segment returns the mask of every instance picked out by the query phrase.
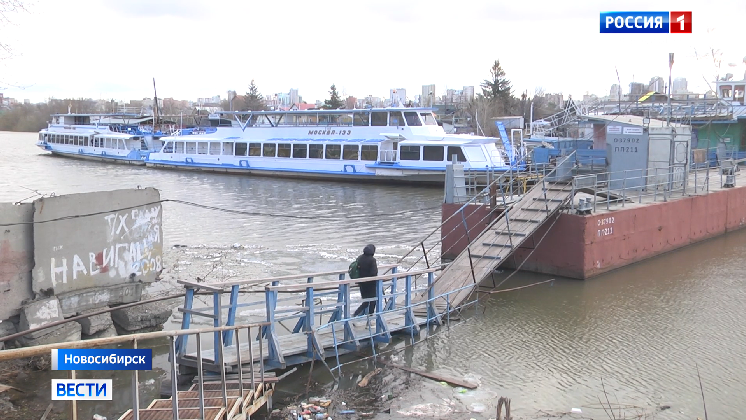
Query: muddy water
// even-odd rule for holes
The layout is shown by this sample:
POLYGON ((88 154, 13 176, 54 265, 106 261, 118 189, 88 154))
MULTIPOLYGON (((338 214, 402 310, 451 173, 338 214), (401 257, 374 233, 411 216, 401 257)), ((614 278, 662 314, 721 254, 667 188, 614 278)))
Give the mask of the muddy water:
MULTIPOLYGON (((746 232, 738 232, 584 282, 563 279, 512 293, 493 295, 462 315, 462 322, 435 334, 426 342, 396 354, 398 362, 454 376, 468 375, 482 382, 477 391, 465 391, 407 375, 392 382, 393 399, 386 402, 391 413, 378 413, 378 418, 410 418, 415 414, 442 414, 456 418, 490 418, 499 395, 512 398, 512 415, 536 419, 545 413, 559 418, 577 407, 588 417, 606 418, 597 399, 605 399, 603 382, 611 403, 628 404, 627 413, 666 405, 672 408, 657 413, 656 419, 703 419, 700 390, 695 366, 699 366, 710 418, 743 418, 746 413, 746 364, 742 356, 746 340, 745 313, 746 285, 741 263, 746 247, 746 232)), ((151 185, 161 190, 162 197, 260 213, 256 216, 237 215, 164 203, 164 227, 166 282, 158 287, 167 288, 175 279, 209 275, 218 278, 251 278, 344 268, 368 241, 378 245, 380 262, 394 261, 439 223, 440 189, 281 180, 165 171, 93 163, 49 157, 33 147, 35 134, 0 133, 0 201, 14 201, 33 195, 24 187, 59 194, 151 185), (276 217, 271 215, 295 215, 314 219, 276 217)), ((122 400, 86 409, 108 416, 128 408, 130 375, 115 375, 117 389, 122 389, 122 400)), ((146 389, 141 398, 149 401, 157 392, 159 370, 141 376, 146 389)), ((289 393, 305 391, 307 365, 286 386, 289 393)), ((528 284, 548 278, 540 275, 522 274, 513 277, 504 287, 528 284)), ((35 381, 39 398, 48 398, 48 376, 40 375, 35 381)), ((366 367, 363 363, 342 370, 350 385, 366 367)), ((166 370, 165 347, 156 346, 156 367, 166 370)), ((313 378, 328 387, 328 375, 313 378)), ((179 324, 176 317, 169 328, 179 324)))

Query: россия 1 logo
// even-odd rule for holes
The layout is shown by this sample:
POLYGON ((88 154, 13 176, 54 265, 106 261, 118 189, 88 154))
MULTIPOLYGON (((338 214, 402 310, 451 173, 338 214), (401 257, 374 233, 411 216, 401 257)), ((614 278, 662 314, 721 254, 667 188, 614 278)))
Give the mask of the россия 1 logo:
POLYGON ((600 33, 692 33, 692 11, 659 11, 649 12, 600 12, 600 33))

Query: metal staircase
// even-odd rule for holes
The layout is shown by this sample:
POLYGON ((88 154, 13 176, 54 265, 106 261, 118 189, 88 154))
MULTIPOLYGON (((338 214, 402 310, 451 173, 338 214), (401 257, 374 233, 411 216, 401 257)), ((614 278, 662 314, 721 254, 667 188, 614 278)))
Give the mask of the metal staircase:
MULTIPOLYGON (((459 291, 448 295, 448 301, 435 301, 437 312, 442 314, 464 302, 473 291, 473 286, 478 284, 504 261, 545 223, 555 215, 572 197, 573 191, 570 177, 558 177, 556 168, 546 176, 517 201, 507 207, 502 217, 493 222, 460 253, 440 274, 432 285, 434 296, 442 296, 445 292, 459 291)), ((573 154, 563 159, 575 159, 573 154)), ((561 162, 557 168, 563 167, 561 162)))
POLYGON ((533 121, 531 123, 531 128, 532 136, 543 137, 556 135, 557 129, 576 122, 581 115, 585 115, 597 104, 592 104, 587 107, 581 106, 575 103, 572 99, 568 99, 564 108, 560 111, 541 120, 533 121), (542 122, 545 124, 536 124, 542 122))

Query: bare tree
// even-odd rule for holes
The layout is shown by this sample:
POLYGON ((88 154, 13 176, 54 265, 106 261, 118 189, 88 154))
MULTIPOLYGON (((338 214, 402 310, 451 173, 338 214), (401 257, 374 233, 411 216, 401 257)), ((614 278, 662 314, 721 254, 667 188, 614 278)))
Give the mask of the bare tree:
MULTIPOLYGON (((0 0, 0 25, 7 25, 12 23, 10 16, 15 13, 27 11, 23 0, 0 0)), ((6 43, 0 42, 0 49, 5 52, 6 56, 1 58, 8 58, 14 54, 10 45, 6 43)))

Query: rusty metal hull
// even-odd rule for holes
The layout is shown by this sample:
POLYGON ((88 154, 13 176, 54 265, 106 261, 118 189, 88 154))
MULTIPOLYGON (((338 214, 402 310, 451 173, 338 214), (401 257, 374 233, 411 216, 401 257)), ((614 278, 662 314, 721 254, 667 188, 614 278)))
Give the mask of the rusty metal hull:
MULTIPOLYGON (((548 225, 540 228, 502 265, 507 268, 516 268, 522 264, 522 270, 580 279, 587 279, 700 241, 719 236, 746 226, 746 186, 711 192, 708 194, 681 198, 674 201, 658 202, 589 215, 562 214, 548 233, 548 225)), ((478 221, 487 212, 487 208, 480 210, 472 209, 473 217, 465 217, 471 234, 475 236, 484 228, 478 221)), ((457 253, 466 247, 465 241, 450 241, 447 245, 445 239, 442 248, 457 253)), ((452 205, 443 205, 443 220, 453 213, 452 205)), ((463 224, 463 220, 459 217, 455 219, 463 224)))

